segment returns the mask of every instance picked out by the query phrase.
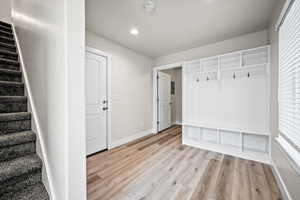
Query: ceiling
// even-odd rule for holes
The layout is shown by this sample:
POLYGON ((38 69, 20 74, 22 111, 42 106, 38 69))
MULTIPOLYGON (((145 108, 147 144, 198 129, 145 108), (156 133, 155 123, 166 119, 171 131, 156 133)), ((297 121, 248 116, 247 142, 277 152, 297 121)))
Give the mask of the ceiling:
POLYGON ((153 58, 223 40, 264 29, 267 27, 272 13, 273 7, 277 0, 155 0, 157 7, 154 13, 148 13, 144 11, 143 6, 144 0, 86 0, 86 28, 91 31, 97 34, 120 44, 135 51, 153 58), (130 34, 130 28, 136 27, 140 33, 136 36, 130 34))

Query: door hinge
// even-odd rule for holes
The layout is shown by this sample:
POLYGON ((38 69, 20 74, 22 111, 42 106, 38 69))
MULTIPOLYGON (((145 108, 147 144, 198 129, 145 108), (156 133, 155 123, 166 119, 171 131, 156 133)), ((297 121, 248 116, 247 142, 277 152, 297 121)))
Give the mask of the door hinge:
POLYGON ((157 79, 159 79, 159 75, 157 75, 157 79))
POLYGON ((157 124, 159 124, 159 121, 157 121, 157 124))

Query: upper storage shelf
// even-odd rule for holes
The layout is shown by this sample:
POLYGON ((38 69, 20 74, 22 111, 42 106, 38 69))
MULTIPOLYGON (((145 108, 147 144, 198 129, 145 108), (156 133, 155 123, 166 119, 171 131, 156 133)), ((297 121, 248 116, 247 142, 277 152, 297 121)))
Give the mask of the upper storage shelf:
POLYGON ((269 62, 269 57, 268 53, 269 51, 269 47, 262 47, 260 48, 252 49, 243 51, 242 54, 242 66, 250 66, 264 64, 268 64, 269 62))
POLYGON ((250 78, 260 76, 267 76, 269 73, 269 46, 260 47, 236 52, 202 59, 188 62, 186 62, 185 67, 185 73, 191 73, 199 75, 199 79, 196 78, 196 80, 204 81, 213 80, 219 80, 223 78, 231 78, 235 79, 246 78, 250 78), (218 78, 211 78, 212 76, 218 78))
POLYGON ((238 67, 242 66, 241 65, 241 53, 239 52, 235 53, 232 53, 221 56, 220 57, 220 69, 223 70, 230 69, 238 67))
POLYGON ((207 58, 202 60, 201 63, 201 68, 203 73, 216 72, 218 71, 219 62, 219 58, 217 57, 210 57, 212 58, 207 58))

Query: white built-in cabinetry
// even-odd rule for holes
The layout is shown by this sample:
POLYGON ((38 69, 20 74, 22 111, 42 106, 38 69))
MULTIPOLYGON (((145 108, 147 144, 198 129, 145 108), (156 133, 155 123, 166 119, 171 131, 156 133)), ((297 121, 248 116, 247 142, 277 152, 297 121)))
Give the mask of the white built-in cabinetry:
POLYGON ((245 50, 203 59, 187 62, 183 65, 183 142, 184 144, 232 155, 264 162, 269 162, 270 142, 269 113, 269 103, 270 99, 269 90, 269 69, 270 65, 269 50, 269 46, 264 46, 258 48, 245 50))

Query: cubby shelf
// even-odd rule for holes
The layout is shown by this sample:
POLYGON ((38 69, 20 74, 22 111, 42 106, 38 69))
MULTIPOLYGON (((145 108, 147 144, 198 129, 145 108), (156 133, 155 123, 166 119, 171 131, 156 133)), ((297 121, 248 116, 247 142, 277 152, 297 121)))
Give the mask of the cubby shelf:
POLYGON ((206 142, 192 140, 187 138, 183 138, 183 144, 186 145, 204 149, 224 154, 238 157, 242 158, 256 161, 261 162, 268 164, 271 164, 270 154, 269 153, 255 152, 246 150, 242 150, 242 149, 237 147, 226 145, 214 144, 206 142))
POLYGON ((220 130, 236 132, 244 134, 256 135, 261 136, 270 136, 270 133, 269 133, 262 131, 261 132, 257 131, 241 129, 237 129, 222 127, 220 127, 216 125, 208 125, 196 123, 184 122, 182 124, 185 126, 189 126, 201 128, 213 129, 220 130))
POLYGON ((243 158, 248 159, 269 163, 270 141, 269 134, 253 133, 236 131, 230 130, 210 128, 183 124, 183 144, 189 145, 209 150, 231 155, 236 156, 243 158))

